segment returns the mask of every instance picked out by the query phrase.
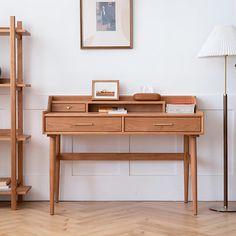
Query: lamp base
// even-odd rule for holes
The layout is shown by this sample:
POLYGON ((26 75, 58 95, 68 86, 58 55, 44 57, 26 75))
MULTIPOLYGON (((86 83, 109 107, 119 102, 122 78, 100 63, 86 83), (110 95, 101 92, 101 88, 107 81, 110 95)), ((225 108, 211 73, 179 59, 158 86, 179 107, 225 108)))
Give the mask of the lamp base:
POLYGON ((236 212, 236 207, 226 207, 222 206, 224 207, 213 207, 209 209, 212 211, 213 211, 225 213, 231 213, 236 212))

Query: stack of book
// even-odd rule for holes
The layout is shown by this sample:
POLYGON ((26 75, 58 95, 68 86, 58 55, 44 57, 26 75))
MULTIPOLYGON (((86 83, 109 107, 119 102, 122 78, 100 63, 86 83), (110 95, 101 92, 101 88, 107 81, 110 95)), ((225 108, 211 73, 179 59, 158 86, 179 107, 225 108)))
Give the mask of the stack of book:
POLYGON ((125 108, 113 107, 105 107, 103 108, 99 108, 99 112, 103 113, 114 114, 127 114, 127 110, 125 108))
POLYGON ((0 192, 9 191, 10 190, 10 186, 11 180, 10 178, 0 178, 0 192))
POLYGON ((99 107, 99 111, 98 109, 99 113, 108 113, 108 112, 113 110, 117 108, 111 107, 101 107, 100 109, 99 107))
POLYGON ((166 107, 166 112, 169 113, 183 113, 181 114, 194 113, 195 111, 195 104, 167 104, 166 107))

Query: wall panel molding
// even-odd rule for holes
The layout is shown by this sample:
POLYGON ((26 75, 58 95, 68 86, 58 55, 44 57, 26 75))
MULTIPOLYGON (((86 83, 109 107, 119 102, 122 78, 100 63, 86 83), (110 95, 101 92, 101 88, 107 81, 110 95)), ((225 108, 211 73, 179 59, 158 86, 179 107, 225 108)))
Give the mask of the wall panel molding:
MULTIPOLYGON (((70 161, 61 163, 61 196, 63 200, 183 200, 183 167, 182 162, 174 162, 116 161, 92 162, 90 161, 70 161), (171 191, 167 189, 171 187, 171 191)), ((222 132, 222 112, 221 95, 198 95, 199 107, 205 112, 206 134, 198 139, 198 151, 199 157, 198 161, 199 195, 201 200, 222 200, 221 183, 223 178, 222 173, 222 159, 223 155, 222 132)), ((33 186, 32 193, 28 196, 28 200, 43 200, 48 199, 48 187, 49 149, 49 141, 47 137, 42 134, 41 121, 42 110, 46 108, 47 95, 34 96, 33 101, 26 101, 25 108, 25 132, 32 134, 32 139, 25 147, 26 156, 25 159, 25 179, 27 183, 33 186), (44 192, 41 191, 43 185, 44 192), (38 194, 39 190, 42 194, 38 194), (40 125, 35 126, 36 123, 40 125)), ((62 148, 63 152, 74 152, 78 151, 85 152, 155 152, 177 152, 182 151, 182 138, 178 136, 155 137, 129 136, 120 136, 108 137, 104 135, 97 139, 97 136, 64 136, 62 140, 62 148)), ((236 105, 233 101, 236 97, 235 95, 230 95, 229 118, 229 151, 230 197, 232 200, 236 199, 236 187, 234 187, 234 179, 236 179, 235 146, 235 111, 236 105)), ((0 144, 1 154, 4 158, 0 158, 0 176, 9 175, 9 151, 7 145, 0 144)), ((1 128, 7 128, 7 119, 9 112, 5 103, 7 100, 5 95, 0 95, 0 108, 1 128)))

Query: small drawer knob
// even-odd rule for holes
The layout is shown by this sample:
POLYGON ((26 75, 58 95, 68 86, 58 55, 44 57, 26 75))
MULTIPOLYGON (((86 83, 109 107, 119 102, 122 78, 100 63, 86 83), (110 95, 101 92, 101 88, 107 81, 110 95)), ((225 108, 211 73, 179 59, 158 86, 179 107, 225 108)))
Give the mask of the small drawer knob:
POLYGON ((67 106, 66 109, 69 110, 73 107, 71 106, 67 106))

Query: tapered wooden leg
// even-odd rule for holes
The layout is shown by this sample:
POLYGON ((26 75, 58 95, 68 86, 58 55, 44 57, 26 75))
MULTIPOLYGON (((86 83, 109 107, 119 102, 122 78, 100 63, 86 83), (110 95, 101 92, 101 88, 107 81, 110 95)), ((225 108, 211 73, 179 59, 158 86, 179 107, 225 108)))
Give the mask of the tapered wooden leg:
POLYGON ((59 134, 56 138, 56 168, 55 183, 55 200, 57 204, 59 201, 59 194, 60 178, 60 161, 57 157, 60 153, 60 137, 59 134))
POLYGON ((189 137, 185 135, 184 138, 184 202, 187 203, 188 203, 188 198, 189 182, 189 137))
POLYGON ((190 144, 190 151, 191 165, 191 169, 192 187, 192 193, 193 209, 194 215, 197 215, 198 213, 198 207, 197 190, 197 155, 196 140, 196 136, 190 136, 189 142, 190 144))
POLYGON ((56 140, 55 136, 50 136, 50 214, 53 215, 54 215, 54 202, 55 184, 55 152, 56 140))

